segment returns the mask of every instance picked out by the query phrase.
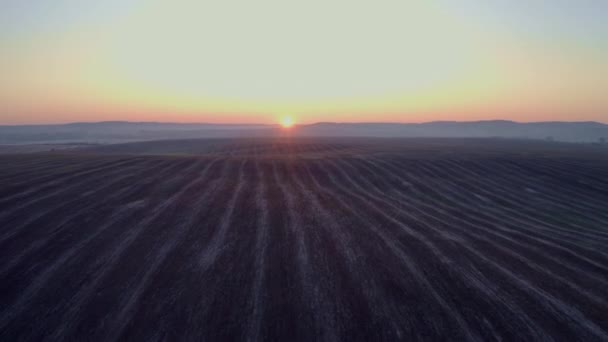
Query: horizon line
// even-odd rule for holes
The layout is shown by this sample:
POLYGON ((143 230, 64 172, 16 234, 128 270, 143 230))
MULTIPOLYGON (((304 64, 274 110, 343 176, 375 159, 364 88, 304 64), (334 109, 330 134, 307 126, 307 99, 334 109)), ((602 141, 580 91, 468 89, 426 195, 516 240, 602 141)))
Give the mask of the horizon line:
MULTIPOLYGON (((308 123, 297 123, 293 126, 307 126, 321 124, 388 124, 409 125, 439 123, 479 123, 498 122, 522 124, 555 123, 584 123, 608 125, 608 122, 604 122, 592 120, 580 120, 568 121, 558 120, 536 121, 519 121, 504 119, 490 119, 486 120, 438 120, 414 122, 384 121, 319 121, 308 123)), ((100 124, 115 123, 138 124, 163 124, 186 125, 245 126, 280 126, 280 123, 231 123, 191 122, 155 121, 139 121, 117 120, 107 120, 103 121, 72 121, 53 123, 34 123, 12 124, 6 124, 0 123, 0 127, 38 126, 59 126, 83 124, 100 124)))

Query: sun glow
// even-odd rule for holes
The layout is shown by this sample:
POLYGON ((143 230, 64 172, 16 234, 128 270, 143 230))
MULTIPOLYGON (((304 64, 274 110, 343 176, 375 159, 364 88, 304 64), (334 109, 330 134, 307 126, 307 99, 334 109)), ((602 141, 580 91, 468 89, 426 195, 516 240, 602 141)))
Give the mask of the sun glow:
POLYGON ((294 125, 295 121, 293 117, 291 116, 284 116, 280 118, 280 123, 283 128, 290 128, 294 125))
POLYGON ((370 1, 322 0, 287 2, 279 0, 236 1, 156 0, 40 0, 36 1, 0 0, 0 124, 55 123, 90 121, 137 121, 275 124, 279 127, 318 122, 411 122, 507 119, 519 121, 608 121, 608 99, 602 90, 608 88, 608 26, 602 13, 608 12, 608 1, 541 1, 473 1, 384 0, 370 1), (283 116, 294 116, 291 124, 283 125, 283 116))

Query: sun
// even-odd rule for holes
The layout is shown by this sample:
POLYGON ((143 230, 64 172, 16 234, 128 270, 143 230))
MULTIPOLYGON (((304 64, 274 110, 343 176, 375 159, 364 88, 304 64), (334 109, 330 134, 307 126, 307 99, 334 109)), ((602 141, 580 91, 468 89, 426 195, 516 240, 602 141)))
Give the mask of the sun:
POLYGON ((295 121, 293 117, 291 116, 286 115, 286 116, 281 117, 280 122, 281 126, 284 128, 291 128, 295 123, 295 121))

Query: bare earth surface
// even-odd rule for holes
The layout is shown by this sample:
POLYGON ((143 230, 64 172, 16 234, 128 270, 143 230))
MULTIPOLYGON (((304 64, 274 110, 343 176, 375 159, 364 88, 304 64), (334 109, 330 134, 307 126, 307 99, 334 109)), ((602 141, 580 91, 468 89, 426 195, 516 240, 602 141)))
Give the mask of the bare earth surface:
POLYGON ((75 151, 0 156, 0 341, 209 340, 274 341, 517 340, 608 341, 608 155, 605 149, 569 144, 473 139, 283 139, 191 140, 104 146, 75 151))

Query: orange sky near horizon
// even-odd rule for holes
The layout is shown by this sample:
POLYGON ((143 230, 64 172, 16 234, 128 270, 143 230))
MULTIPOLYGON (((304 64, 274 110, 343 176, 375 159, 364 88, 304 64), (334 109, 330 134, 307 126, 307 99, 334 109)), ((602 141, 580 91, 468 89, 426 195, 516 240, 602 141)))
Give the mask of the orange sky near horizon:
POLYGON ((330 122, 422 122, 443 120, 458 121, 504 119, 523 122, 540 121, 608 121, 608 25, 601 14, 608 12, 608 2, 585 0, 578 2, 559 0, 515 4, 511 1, 440 0, 410 1, 385 0, 373 1, 317 0, 294 2, 273 0, 220 2, 185 0, 109 0, 102 2, 67 0, 43 0, 32 2, 9 0, 0 3, 0 124, 22 124, 111 121, 207 122, 212 123, 278 123, 283 116, 291 116, 297 123, 330 122))

